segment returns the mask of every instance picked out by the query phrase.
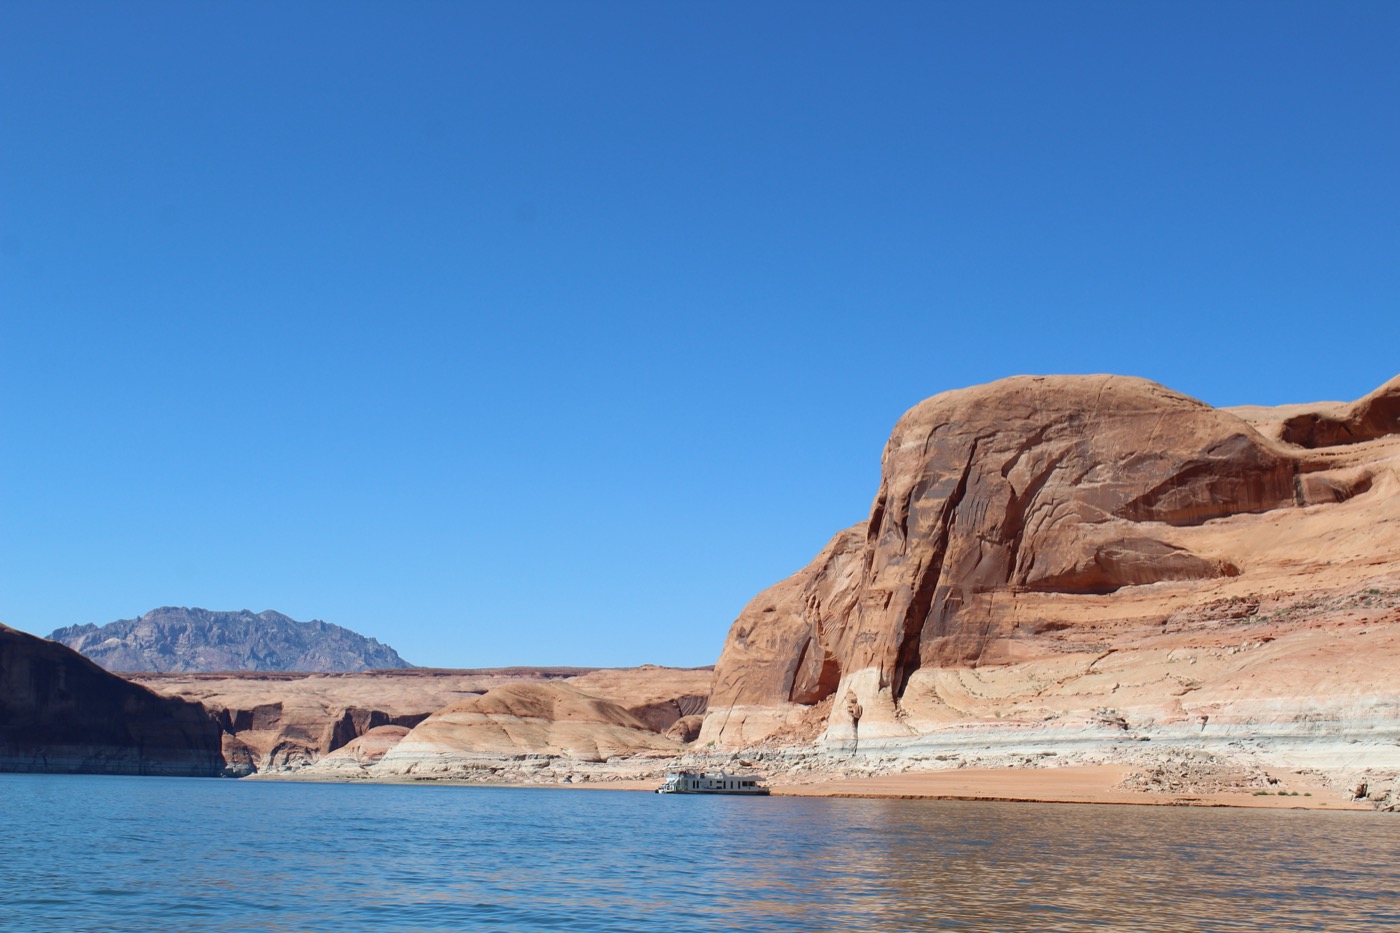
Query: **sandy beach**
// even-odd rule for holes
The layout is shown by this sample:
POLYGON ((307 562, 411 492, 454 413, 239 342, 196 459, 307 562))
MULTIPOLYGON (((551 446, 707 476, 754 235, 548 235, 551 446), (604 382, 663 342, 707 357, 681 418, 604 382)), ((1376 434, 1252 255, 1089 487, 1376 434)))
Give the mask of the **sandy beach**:
POLYGON ((1107 765, 1042 769, 962 769, 898 774, 794 786, 774 785, 773 794, 789 796, 983 800, 1132 805, 1213 806, 1287 809, 1372 810, 1366 804, 1348 799, 1319 784, 1294 786, 1298 795, 1260 794, 1248 790, 1198 794, 1150 793, 1136 792, 1116 786, 1132 771, 1128 768, 1107 765))
MULTIPOLYGON (((1037 769, 950 769, 801 784, 771 783, 774 796, 850 798, 931 799, 1133 805, 1268 808, 1272 809, 1371 810, 1364 802, 1352 800, 1320 785, 1294 785, 1299 795, 1259 794, 1247 790, 1192 795, 1136 792, 1117 786, 1133 770, 1125 767, 1102 765, 1037 769)), ((620 781, 561 785, 580 789, 654 791, 657 781, 620 781)))

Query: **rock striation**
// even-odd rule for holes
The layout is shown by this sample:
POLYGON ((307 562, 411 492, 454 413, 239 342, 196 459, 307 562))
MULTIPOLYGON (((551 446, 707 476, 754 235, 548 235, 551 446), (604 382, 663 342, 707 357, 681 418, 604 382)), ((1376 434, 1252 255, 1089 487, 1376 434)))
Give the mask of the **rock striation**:
POLYGON ((1398 659, 1400 556, 1400 377, 1355 404, 1220 410, 1145 380, 1114 376, 1015 377, 929 398, 900 418, 883 453, 881 482, 867 520, 836 535, 807 568, 756 596, 734 623, 721 655, 700 741, 730 748, 812 745, 840 753, 949 754, 975 746, 1014 748, 1054 740, 1069 748, 1116 740, 1126 731, 1197 742, 1271 733, 1296 751, 1330 729, 1375 741, 1373 764, 1400 766, 1391 737, 1400 736, 1400 685, 1383 672, 1398 659))
POLYGON ((344 773, 358 774, 376 764, 406 736, 412 731, 407 727, 395 725, 382 725, 373 728, 323 757, 316 764, 322 773, 344 773))
POLYGON ((377 774, 456 774, 483 769, 495 771, 528 760, 542 767, 548 759, 565 759, 575 762, 607 762, 610 758, 643 755, 675 756, 683 743, 653 730, 618 704, 583 692, 562 682, 510 684, 446 707, 424 720, 389 750, 375 768, 377 774))
MULTIPOLYGON (((711 669, 674 669, 649 666, 628 669, 516 668, 461 670, 418 668, 389 671, 340 673, 244 672, 176 674, 130 674, 127 678, 159 692, 200 702, 213 712, 225 729, 225 756, 244 773, 292 773, 322 762, 340 774, 377 763, 378 756, 367 756, 355 742, 374 733, 379 744, 397 728, 405 733, 439 710, 508 685, 561 683, 618 707, 653 732, 672 734, 679 743, 695 738, 709 692, 711 669)), ((652 747, 652 737, 646 737, 637 748, 644 752, 652 747)), ((525 754, 548 755, 549 748, 526 749, 525 754)))
POLYGON ((71 647, 113 672, 307 671, 312 672, 340 672, 411 668, 391 647, 342 627, 321 621, 300 622, 273 610, 256 613, 246 610, 231 612, 164 606, 135 619, 121 620, 100 626, 90 624, 60 628, 48 637, 71 647))
POLYGON ((117 677, 64 646, 0 625, 0 771, 27 772, 194 776, 217 776, 224 772, 220 728, 214 716, 196 702, 163 696, 117 677))
POLYGON ((698 721, 708 707, 711 668, 671 669, 648 664, 637 668, 617 668, 601 669, 571 678, 569 684, 582 692, 615 702, 653 731, 667 733, 674 728, 676 736, 690 735, 685 741, 693 740, 698 731, 698 721))

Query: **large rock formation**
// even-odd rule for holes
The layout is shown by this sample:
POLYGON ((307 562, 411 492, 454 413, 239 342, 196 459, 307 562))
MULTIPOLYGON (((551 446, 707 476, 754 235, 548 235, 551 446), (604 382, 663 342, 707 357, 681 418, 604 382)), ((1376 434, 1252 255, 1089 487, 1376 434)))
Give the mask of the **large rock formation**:
POLYGON ((60 628, 48 637, 75 649, 107 669, 119 672, 283 671, 336 672, 407 668, 411 666, 389 646, 344 628, 318 620, 303 623, 271 610, 255 614, 247 610, 229 612, 164 606, 135 619, 115 621, 99 627, 91 624, 60 628))
MULTIPOLYGON (((511 668, 473 670, 416 669, 352 673, 245 672, 209 674, 131 674, 127 678, 160 692, 200 702, 214 712, 227 731, 226 756, 251 771, 292 772, 329 758, 337 768, 373 764, 378 755, 368 756, 355 741, 372 732, 379 736, 373 748, 384 750, 382 743, 399 727, 406 731, 437 711, 503 686, 560 682, 618 706, 653 732, 673 732, 682 741, 693 739, 708 696, 711 669, 664 669, 650 665, 631 669, 511 668)), ((639 748, 651 748, 650 737, 639 748)), ((543 746, 530 754, 546 754, 543 746)))
POLYGON ((459 774, 484 768, 499 770, 505 762, 559 758, 580 762, 604 762, 610 758, 643 754, 676 755, 682 743, 657 733, 620 706, 557 681, 506 685, 442 709, 419 724, 385 755, 375 768, 377 774, 459 774))
POLYGON ((195 776, 215 776, 224 772, 220 728, 214 717, 198 703, 159 695, 109 673, 68 648, 0 625, 0 771, 195 776))
POLYGON ((200 702, 214 713, 226 732, 225 756, 244 764, 245 771, 286 772, 302 769, 380 726, 412 727, 440 708, 503 684, 544 676, 570 676, 575 670, 454 671, 418 668, 377 672, 323 673, 259 672, 132 674, 127 678, 162 693, 200 702))
POLYGON ((1225 735, 1231 722, 1301 735, 1348 722, 1384 742, 1400 725, 1400 684, 1366 659, 1362 646, 1400 660, 1395 638, 1400 577, 1400 377, 1356 404, 1221 411, 1145 380, 1110 376, 1015 378, 931 397, 900 418, 883 455, 881 484, 868 520, 837 535, 807 568, 756 597, 735 622, 720 659, 701 741, 734 748, 759 743, 798 745, 816 739, 829 750, 955 747, 975 731, 979 741, 1035 743, 1059 728, 1073 737, 1113 735, 1119 720, 1225 735), (1216 651, 1209 666, 1186 671, 1204 651, 1216 651), (1333 665, 1302 678, 1312 657, 1333 665))

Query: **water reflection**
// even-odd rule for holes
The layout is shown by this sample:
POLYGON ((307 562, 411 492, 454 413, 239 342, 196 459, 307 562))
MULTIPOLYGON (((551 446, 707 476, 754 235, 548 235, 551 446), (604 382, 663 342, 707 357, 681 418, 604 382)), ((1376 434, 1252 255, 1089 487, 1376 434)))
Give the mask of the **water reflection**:
POLYGON ((1400 910, 1393 859, 1376 877, 1355 861, 1359 851, 1400 853, 1400 824, 1375 815, 1018 804, 876 802, 882 845, 866 850, 876 875, 888 880, 889 895, 868 907, 876 929, 932 930, 939 929, 1131 930, 1135 931, 1400 930, 1400 910))
POLYGON ((1400 930, 1400 821, 1383 815, 951 802, 678 797, 573 791, 267 784, 221 781, 1 775, 0 930, 198 931, 203 930, 578 930, 920 931, 924 930, 1165 931, 1400 930))

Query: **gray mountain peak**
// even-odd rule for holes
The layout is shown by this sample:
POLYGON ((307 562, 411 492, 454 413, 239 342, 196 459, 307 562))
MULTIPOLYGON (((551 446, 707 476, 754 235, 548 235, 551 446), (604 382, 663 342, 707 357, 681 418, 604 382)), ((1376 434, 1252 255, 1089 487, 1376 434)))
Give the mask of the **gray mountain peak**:
POLYGON ((138 618, 117 621, 104 625, 76 625, 56 630, 48 637, 81 653, 104 668, 116 672, 204 672, 246 670, 267 671, 344 672, 412 667, 390 647, 342 627, 321 621, 300 622, 276 611, 221 611, 169 606, 156 609, 138 618))

